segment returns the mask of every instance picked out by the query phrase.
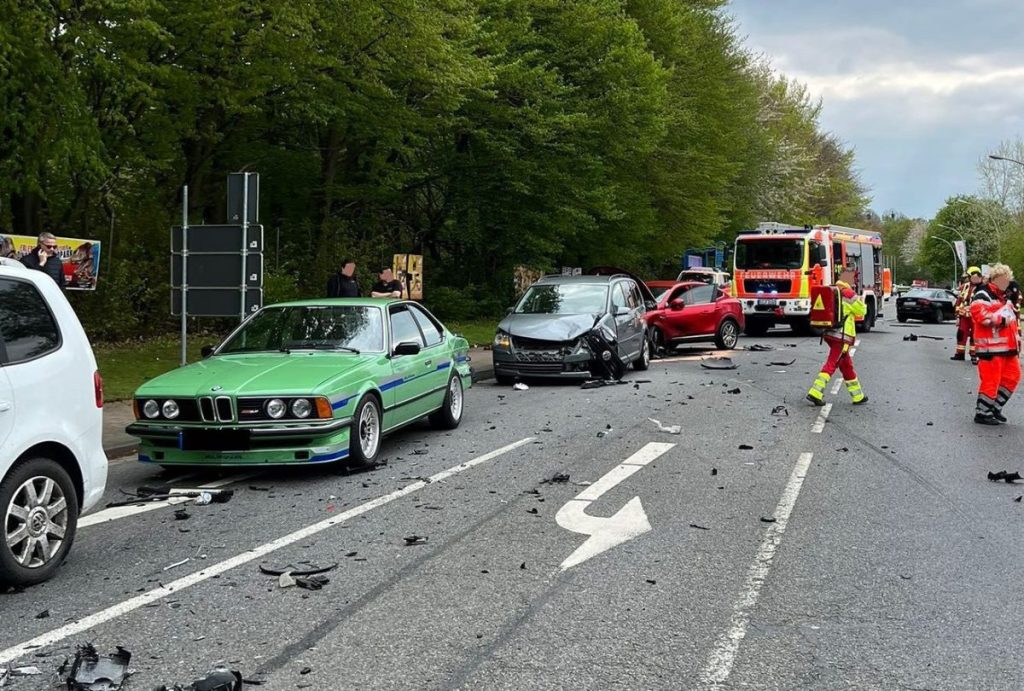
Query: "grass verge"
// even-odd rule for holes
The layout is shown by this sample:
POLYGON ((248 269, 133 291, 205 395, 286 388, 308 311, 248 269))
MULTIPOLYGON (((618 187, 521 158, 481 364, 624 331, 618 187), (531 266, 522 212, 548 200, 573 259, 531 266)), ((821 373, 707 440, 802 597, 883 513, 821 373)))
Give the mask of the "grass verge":
MULTIPOLYGON (((130 399, 137 388, 146 381, 178 367, 180 363, 180 338, 176 336, 165 336, 147 340, 113 344, 97 344, 93 349, 104 384, 105 400, 112 401, 130 399)), ((200 359, 201 346, 215 342, 208 337, 189 335, 187 358, 190 363, 200 359)))

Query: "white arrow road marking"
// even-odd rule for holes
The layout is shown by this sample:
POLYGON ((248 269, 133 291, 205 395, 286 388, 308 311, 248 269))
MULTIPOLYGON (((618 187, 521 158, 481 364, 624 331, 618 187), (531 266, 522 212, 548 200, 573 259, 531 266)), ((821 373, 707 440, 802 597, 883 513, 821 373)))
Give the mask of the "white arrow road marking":
POLYGON ((634 497, 622 508, 610 517, 599 517, 587 515, 586 510, 592 502, 674 447, 673 443, 649 443, 624 462, 611 470, 559 509, 555 517, 556 522, 559 526, 576 533, 588 535, 588 539, 561 564, 562 571, 579 564, 596 555, 651 530, 651 526, 644 511, 639 497, 634 497))
POLYGON ((813 453, 802 453, 795 465, 774 514, 775 522, 769 525, 752 564, 747 573, 743 590, 734 605, 729 628, 719 639, 701 674, 699 688, 710 690, 719 689, 730 675, 741 642, 745 636, 751 613, 756 604, 791 515, 813 456, 813 453))
POLYGON ((334 516, 312 524, 272 541, 255 547, 230 558, 111 606, 0 652, 0 667, 70 637, 78 636, 84 632, 183 590, 296 543, 302 541, 356 517, 494 459, 532 442, 534 438, 530 436, 448 469, 362 504, 334 516))

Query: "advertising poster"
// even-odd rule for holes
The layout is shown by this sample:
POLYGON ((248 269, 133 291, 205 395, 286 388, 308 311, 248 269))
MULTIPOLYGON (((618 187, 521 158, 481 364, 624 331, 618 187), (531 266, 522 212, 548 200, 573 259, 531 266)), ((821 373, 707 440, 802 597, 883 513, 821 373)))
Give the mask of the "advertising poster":
POLYGON ((417 300, 423 300, 423 256, 411 254, 394 254, 393 259, 393 270, 396 280, 400 281, 403 286, 403 298, 417 300))
MULTIPOLYGON (((67 290, 95 290, 100 266, 101 246, 100 241, 63 237, 58 235, 56 239, 58 247, 57 254, 63 264, 67 290)), ((19 259, 36 248, 38 241, 37 236, 11 235, 0 235, 0 257, 19 259)))

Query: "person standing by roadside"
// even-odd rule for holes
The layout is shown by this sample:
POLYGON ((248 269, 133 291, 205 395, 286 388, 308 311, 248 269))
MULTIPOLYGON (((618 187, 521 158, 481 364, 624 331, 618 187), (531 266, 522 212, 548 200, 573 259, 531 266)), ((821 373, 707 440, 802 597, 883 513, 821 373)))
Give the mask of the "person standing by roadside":
POLYGON ((57 253, 57 243, 56 238, 52 233, 44 232, 38 236, 38 243, 36 248, 21 258, 21 263, 30 269, 38 270, 50 275, 60 288, 64 291, 66 282, 63 264, 57 253))
POLYGON ((1019 356, 1020 345, 1017 313, 1005 294, 1013 279, 1012 270, 1005 264, 997 263, 991 267, 987 284, 977 287, 974 291, 970 307, 979 362, 980 383, 974 419, 975 424, 997 425, 1008 420, 1001 412, 1020 381, 1021 371, 1019 356))
POLYGON ((394 278, 393 272, 390 267, 386 267, 380 272, 378 282, 371 288, 371 297, 378 298, 401 298, 403 291, 402 283, 394 278))
POLYGON ((355 276, 356 266, 355 262, 349 259, 345 259, 342 263, 342 269, 331 276, 327 284, 327 297, 332 298, 349 298, 360 297, 360 289, 357 280, 355 276))
POLYGON ((825 332, 823 339, 829 346, 829 354, 806 397, 809 402, 816 406, 824 406, 824 394, 831 377, 838 368, 841 372, 847 389, 855 406, 869 401, 862 389, 849 352, 856 339, 855 317, 864 317, 867 313, 867 305, 851 287, 856 279, 856 269, 852 266, 846 266, 841 269, 836 285, 840 290, 840 298, 842 302, 842 323, 836 327, 825 332))
POLYGON ((958 320, 957 325, 957 343, 955 353, 950 359, 956 361, 964 361, 968 350, 968 340, 970 340, 969 352, 972 364, 978 364, 975 341, 973 337, 973 323, 970 310, 971 302, 974 291, 982 284, 982 274, 980 269, 974 265, 967 269, 968 279, 961 285, 957 299, 954 306, 958 320))

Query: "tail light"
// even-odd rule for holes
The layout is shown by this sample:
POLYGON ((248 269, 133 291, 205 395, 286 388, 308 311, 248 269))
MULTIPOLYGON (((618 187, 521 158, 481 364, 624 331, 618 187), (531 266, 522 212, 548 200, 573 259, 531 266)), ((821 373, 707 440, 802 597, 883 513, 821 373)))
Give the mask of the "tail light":
POLYGON ((917 304, 924 305, 931 305, 933 301, 926 299, 919 299, 917 304))
POLYGON ((94 386, 95 404, 97 408, 103 408, 104 401, 103 390, 103 381, 99 371, 94 371, 94 386))

